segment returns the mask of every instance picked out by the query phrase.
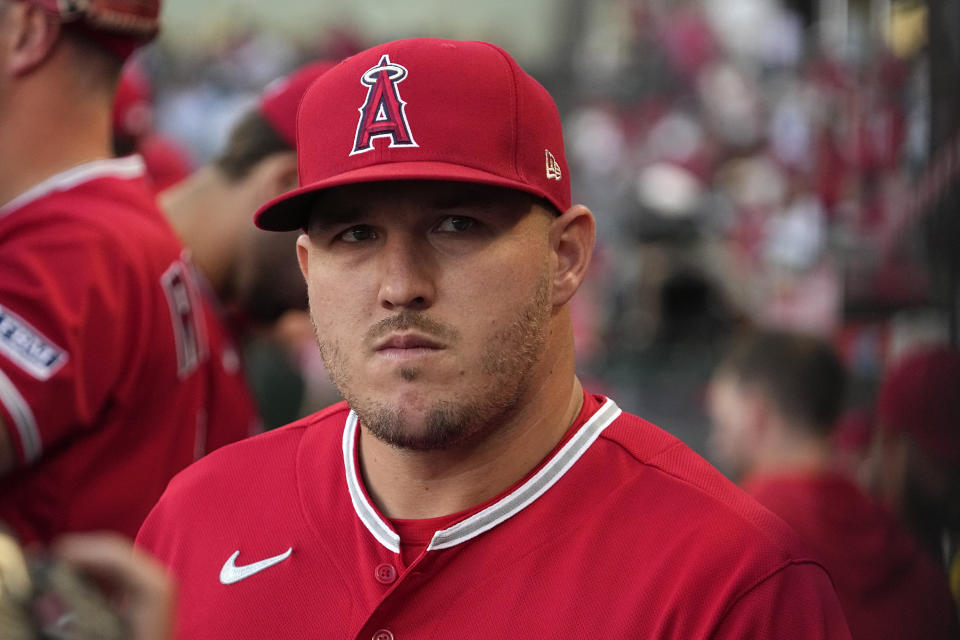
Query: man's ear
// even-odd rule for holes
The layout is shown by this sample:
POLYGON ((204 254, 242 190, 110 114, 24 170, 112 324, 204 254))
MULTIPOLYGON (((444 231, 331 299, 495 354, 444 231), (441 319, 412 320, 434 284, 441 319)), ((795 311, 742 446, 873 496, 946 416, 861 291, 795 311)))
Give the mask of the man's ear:
POLYGON ((42 9, 32 2, 13 2, 7 8, 3 22, 7 33, 0 41, 6 49, 5 54, 1 57, 6 60, 6 70, 10 75, 19 76, 27 74, 46 60, 54 50, 61 32, 61 26, 59 20, 42 9))
POLYGON ((302 233, 297 239, 297 257, 301 272, 305 281, 309 283, 308 276, 308 257, 310 238, 306 233, 302 233))
POLYGON ((575 205, 553 220, 550 230, 550 241, 553 252, 552 303, 556 308, 566 304, 577 290, 584 279, 591 259, 596 234, 594 216, 584 205, 575 205))

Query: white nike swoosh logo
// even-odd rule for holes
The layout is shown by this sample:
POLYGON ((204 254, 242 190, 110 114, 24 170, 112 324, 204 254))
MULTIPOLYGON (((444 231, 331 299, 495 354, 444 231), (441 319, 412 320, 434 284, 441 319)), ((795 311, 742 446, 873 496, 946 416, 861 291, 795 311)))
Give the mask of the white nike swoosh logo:
POLYGON ((249 577, 288 558, 292 552, 292 547, 289 547, 284 553, 249 564, 240 566, 235 565, 235 561, 240 554, 239 550, 235 551, 224 564, 219 575, 220 582, 225 585, 234 583, 249 577))

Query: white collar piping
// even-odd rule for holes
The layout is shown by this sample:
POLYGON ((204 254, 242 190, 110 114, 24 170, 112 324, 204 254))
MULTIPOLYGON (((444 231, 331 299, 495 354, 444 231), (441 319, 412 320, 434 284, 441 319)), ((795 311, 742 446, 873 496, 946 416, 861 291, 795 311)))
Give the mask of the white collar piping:
MULTIPOLYGON (((469 540, 495 527, 520 512, 551 488, 577 461, 600 435, 621 413, 621 409, 609 398, 542 468, 519 487, 490 506, 444 530, 436 531, 427 550, 445 549, 469 540)), ((353 454, 358 430, 358 416, 351 410, 346 421, 343 438, 343 448, 347 485, 356 513, 371 534, 385 547, 395 553, 400 553, 400 538, 380 516, 370 503, 362 490, 353 454)))
POLYGON ((130 179, 145 175, 145 163, 140 155, 131 155, 126 157, 97 160, 89 162, 73 167, 48 178, 30 188, 0 207, 0 218, 42 197, 54 192, 65 191, 91 180, 109 176, 130 179))

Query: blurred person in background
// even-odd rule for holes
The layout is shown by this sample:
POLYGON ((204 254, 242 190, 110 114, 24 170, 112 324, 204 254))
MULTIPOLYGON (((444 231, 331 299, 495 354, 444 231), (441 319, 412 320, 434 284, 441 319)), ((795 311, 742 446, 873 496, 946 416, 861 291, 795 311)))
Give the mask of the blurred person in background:
POLYGON ((914 348, 893 362, 885 374, 877 402, 877 425, 867 464, 871 488, 881 500, 897 513, 921 543, 926 552, 940 564, 950 566, 954 576, 957 571, 957 542, 960 531, 960 351, 953 347, 939 345, 914 348))
POLYGON ((114 99, 112 117, 113 152, 118 157, 138 153, 143 159, 150 182, 158 193, 185 179, 192 171, 193 166, 189 151, 172 138, 156 130, 154 119, 153 88, 150 79, 136 57, 132 57, 124 66, 114 99))
POLYGON ((159 26, 160 1, 61 3, 44 0, 0 0, 0 227, 0 516, 24 542, 47 542, 65 531, 110 530, 132 537, 171 477, 205 451, 204 432, 208 359, 203 316, 192 268, 176 235, 157 207, 139 157, 112 158, 111 107, 123 62, 135 48, 153 37, 159 26))
POLYGON ((741 339, 719 365, 712 379, 708 403, 713 425, 711 442, 715 457, 738 480, 744 490, 795 528, 830 571, 854 638, 955 638, 960 631, 943 571, 922 550, 889 510, 874 500, 834 465, 832 435, 843 405, 846 379, 843 365, 829 343, 812 336, 775 331, 759 331, 741 339))
MULTIPOLYGON (((244 341, 271 328, 289 311, 307 309, 306 291, 293 248, 298 233, 270 234, 257 229, 252 222, 252 215, 261 204, 297 186, 297 165, 295 149, 295 122, 300 99, 311 82, 335 63, 318 60, 267 86, 256 106, 240 117, 217 159, 159 196, 159 203, 192 256, 209 313, 207 318, 214 364, 213 403, 208 413, 210 435, 225 434, 219 445, 236 439, 236 429, 249 436, 261 430, 260 413, 271 417, 270 427, 298 418, 304 384, 293 367, 284 364, 282 349, 259 347, 253 375, 258 382, 266 378, 266 389, 253 398, 241 357, 244 341), (260 376, 261 369, 268 366, 269 376, 260 376)), ((310 327, 305 312, 300 323, 310 327)))

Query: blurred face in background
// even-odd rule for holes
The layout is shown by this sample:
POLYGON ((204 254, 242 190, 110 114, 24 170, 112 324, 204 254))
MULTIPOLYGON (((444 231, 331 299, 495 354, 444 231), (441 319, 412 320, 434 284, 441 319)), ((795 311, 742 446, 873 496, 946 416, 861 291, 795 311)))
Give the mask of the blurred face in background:
POLYGON ((270 325, 289 310, 307 310, 306 289, 296 256, 296 241, 300 231, 279 233, 260 230, 252 222, 253 213, 261 204, 297 187, 296 156, 290 153, 273 153, 256 165, 243 180, 251 185, 249 207, 237 216, 238 236, 234 244, 238 246, 231 269, 228 295, 241 310, 246 319, 260 325, 270 325))
POLYGON ((758 418, 757 399, 732 376, 719 373, 710 383, 707 399, 707 409, 711 424, 708 440, 709 453, 714 463, 719 467, 731 478, 738 479, 749 470, 755 445, 755 433, 753 426, 758 418))
POLYGON ((245 248, 235 269, 234 298, 246 318, 258 324, 272 324, 289 310, 307 310, 307 295, 306 288, 296 257, 296 244, 300 231, 284 232, 268 232, 254 228, 245 239, 245 248))

